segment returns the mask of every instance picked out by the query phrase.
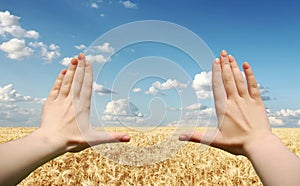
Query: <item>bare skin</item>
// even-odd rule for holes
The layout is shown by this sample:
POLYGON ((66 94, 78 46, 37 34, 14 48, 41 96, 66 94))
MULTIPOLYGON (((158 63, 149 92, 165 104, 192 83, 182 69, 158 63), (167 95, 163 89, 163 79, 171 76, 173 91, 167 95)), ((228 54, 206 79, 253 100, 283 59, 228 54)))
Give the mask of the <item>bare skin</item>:
POLYGON ((264 185, 280 186, 281 185, 300 185, 300 179, 299 175, 300 169, 300 158, 288 150, 278 137, 272 134, 265 108, 258 89, 257 83, 250 65, 246 62, 242 65, 246 76, 247 85, 238 66, 233 56, 229 56, 224 49, 219 56, 221 57, 213 62, 213 88, 216 111, 218 119, 218 127, 216 131, 210 133, 190 132, 183 133, 178 139, 185 141, 198 142, 215 147, 236 155, 245 155, 251 162, 264 185))
POLYGON ((92 65, 86 61, 84 55, 80 53, 79 57, 72 60, 67 70, 62 70, 56 80, 44 105, 42 113, 40 128, 29 135, 23 138, 5 143, 0 145, 0 185, 15 185, 27 176, 38 167, 52 159, 67 152, 77 152, 94 145, 105 143, 118 142, 128 142, 131 138, 124 133, 107 133, 94 130, 89 123, 90 105, 93 79, 92 72, 92 65))

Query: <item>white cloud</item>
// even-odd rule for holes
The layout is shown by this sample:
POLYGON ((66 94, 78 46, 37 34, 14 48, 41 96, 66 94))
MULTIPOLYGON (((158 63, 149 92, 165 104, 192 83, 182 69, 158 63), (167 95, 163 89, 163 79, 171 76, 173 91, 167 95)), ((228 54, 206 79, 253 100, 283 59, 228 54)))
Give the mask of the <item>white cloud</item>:
POLYGON ((261 97, 263 101, 267 101, 272 100, 272 97, 268 95, 265 95, 265 94, 270 92, 269 89, 260 84, 258 84, 258 88, 261 95, 261 97))
POLYGON ((8 10, 4 12, 0 12, 0 34, 3 38, 11 40, 1 43, 0 49, 6 53, 8 58, 15 60, 20 60, 26 57, 30 56, 36 52, 43 59, 47 61, 51 61, 56 58, 60 56, 59 46, 52 44, 48 46, 42 42, 31 42, 27 45, 25 40, 26 38, 33 39, 39 39, 39 33, 34 30, 26 30, 21 27, 19 23, 20 17, 13 15, 12 16, 8 10))
POLYGON ((33 30, 29 30, 31 31, 27 31, 25 35, 25 37, 30 38, 38 39, 39 37, 39 33, 33 30))
POLYGON ((67 66, 69 65, 71 61, 74 57, 67 57, 63 58, 60 62, 62 65, 67 66))
POLYGON ((187 84, 185 84, 178 82, 175 78, 174 80, 170 79, 168 79, 168 80, 162 83, 158 81, 154 82, 150 88, 144 93, 148 94, 152 94, 155 95, 160 92, 157 90, 166 90, 174 88, 179 89, 186 88, 187 86, 187 84))
POLYGON ((41 107, 39 108, 23 108, 18 106, 14 104, 8 104, 6 103, 4 104, 0 102, 0 126, 38 126, 39 124, 40 119, 41 107))
POLYGON ((134 88, 133 87, 132 92, 138 93, 142 91, 141 88, 134 88))
POLYGON ((91 62, 92 63, 104 63, 109 61, 109 59, 103 55, 99 54, 100 55, 87 55, 86 57, 87 61, 91 62))
MULTIPOLYGON (((110 43, 106 42, 101 45, 94 46, 90 48, 89 49, 89 53, 92 53, 87 55, 86 54, 86 59, 91 63, 105 63, 110 61, 110 54, 111 56, 114 52, 115 50, 111 45, 110 47, 110 43)), ((68 66, 72 58, 76 58, 78 56, 73 56, 75 57, 66 57, 63 59, 62 59, 60 63, 63 65, 68 66)), ((85 45, 81 44, 82 45, 76 45, 75 48, 79 49, 77 50, 84 49, 87 47, 85 45)))
POLYGON ((150 94, 157 95, 158 91, 157 89, 156 89, 152 86, 148 89, 149 90, 144 93, 146 94, 150 94))
MULTIPOLYGON (((99 54, 100 55, 86 55, 86 60, 91 63, 104 63, 109 61, 110 60, 103 55, 99 54)), ((74 57, 66 57, 61 60, 60 63, 65 66, 68 66, 73 58, 77 58, 77 56, 72 56, 74 57)))
POLYGON ((91 8, 98 9, 99 7, 97 3, 93 2, 92 4, 91 2, 91 8))
POLYGON ((33 98, 29 96, 26 96, 22 95, 15 90, 12 84, 9 84, 2 87, 0 87, 0 122, 1 126, 38 126, 39 124, 42 103, 45 101, 45 98, 33 98), (19 106, 22 105, 22 107, 19 106))
POLYGON ((204 105, 199 103, 195 103, 188 106, 179 108, 169 108, 169 110, 175 110, 173 111, 180 110, 187 111, 198 110, 202 110, 207 109, 207 106, 204 105))
POLYGON ((0 87, 0 102, 35 102, 40 103, 44 101, 44 99, 42 98, 33 98, 29 96, 24 96, 18 93, 14 88, 12 84, 9 84, 2 87, 0 87))
POLYGON ((21 27, 19 23, 20 17, 13 15, 11 15, 9 11, 4 11, 6 12, 0 12, 0 34, 2 37, 6 37, 8 35, 19 38, 24 37, 29 38, 38 39, 39 35, 39 33, 33 30, 26 31, 26 30, 21 27))
POLYGON ((188 109, 183 110, 183 114, 179 120, 178 121, 174 121, 167 124, 169 126, 182 126, 186 127, 205 126, 217 126, 217 122, 215 115, 215 110, 212 108, 195 109, 195 110, 191 108, 196 108, 195 104, 190 107, 190 110, 188 109))
POLYGON ((270 123, 273 126, 282 126, 295 127, 298 125, 300 118, 300 109, 292 110, 294 109, 283 109, 273 112, 269 109, 268 110, 268 115, 270 123))
POLYGON ((120 1, 121 4, 126 8, 133 9, 137 9, 138 8, 137 4, 134 3, 129 0, 125 0, 127 1, 120 1))
POLYGON ((178 82, 175 78, 174 80, 170 79, 167 80, 167 81, 161 84, 161 83, 157 81, 157 82, 154 83, 154 87, 158 89, 165 90, 171 89, 174 88, 186 88, 187 86, 188 85, 178 82))
POLYGON ((47 61, 51 61, 56 58, 60 57, 61 54, 60 53, 59 46, 54 44, 50 44, 49 48, 46 44, 45 44, 42 42, 30 42, 29 45, 30 46, 34 48, 39 49, 39 54, 42 58, 43 59, 47 61))
POLYGON ((0 87, 0 101, 10 102, 25 101, 32 101, 33 99, 29 96, 22 96, 21 94, 17 93, 18 92, 14 89, 12 84, 9 84, 3 87, 0 87))
POLYGON ((104 17, 106 15, 102 13, 101 12, 100 17, 104 17))
POLYGON ((86 49, 86 46, 83 44, 79 44, 81 45, 75 45, 75 48, 78 50, 82 50, 86 49))
POLYGON ((143 121, 143 115, 135 105, 127 99, 116 99, 118 100, 113 100, 107 103, 107 104, 102 116, 102 120, 109 123, 110 124, 116 124, 120 123, 124 124, 133 123, 135 124, 140 123, 143 121))
POLYGON ((200 74, 196 74, 194 78, 193 83, 192 85, 195 90, 197 95, 199 99, 207 99, 212 98, 211 82, 212 78, 212 72, 210 71, 208 72, 201 72, 200 74))
POLYGON ((94 82, 93 84, 93 88, 94 92, 100 95, 111 94, 115 94, 116 92, 110 89, 106 88, 102 85, 98 84, 94 82))
POLYGON ((283 126, 284 125, 283 120, 275 117, 270 116, 272 117, 269 117, 269 121, 272 126, 283 126))
POLYGON ((34 51, 30 48, 26 46, 25 42, 26 41, 22 39, 22 40, 15 38, 14 38, 7 42, 3 42, 0 46, 0 50, 1 50, 7 53, 7 57, 11 59, 18 60, 20 60, 24 58, 25 57, 30 56, 33 52, 34 51))
POLYGON ((97 52, 104 53, 113 54, 115 50, 111 45, 110 47, 110 43, 106 42, 101 45, 94 46, 93 49, 96 49, 97 52))
MULTIPOLYGON (((100 54, 98 55, 86 55, 86 60, 91 63, 104 63, 109 61, 109 59, 104 56, 100 54)), ((77 58, 77 56, 72 56, 74 57, 66 57, 61 60, 60 63, 65 66, 68 66, 73 58, 77 58)))

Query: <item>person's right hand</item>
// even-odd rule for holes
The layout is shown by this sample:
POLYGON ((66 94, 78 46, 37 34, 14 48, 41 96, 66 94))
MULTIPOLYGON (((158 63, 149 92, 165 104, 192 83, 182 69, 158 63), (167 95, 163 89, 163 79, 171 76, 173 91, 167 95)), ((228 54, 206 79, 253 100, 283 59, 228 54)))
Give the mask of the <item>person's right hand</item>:
POLYGON ((198 142, 222 149, 231 153, 245 155, 247 156, 248 152, 252 145, 259 145, 260 141, 272 135, 266 111, 262 100, 260 94, 257 83, 250 65, 246 62, 242 65, 246 76, 247 85, 242 74, 233 56, 228 56, 227 52, 224 49, 219 56, 221 57, 213 62, 212 78, 215 106, 218 119, 218 129, 213 132, 202 133, 198 132, 187 132, 180 135, 179 140, 186 141, 198 142))

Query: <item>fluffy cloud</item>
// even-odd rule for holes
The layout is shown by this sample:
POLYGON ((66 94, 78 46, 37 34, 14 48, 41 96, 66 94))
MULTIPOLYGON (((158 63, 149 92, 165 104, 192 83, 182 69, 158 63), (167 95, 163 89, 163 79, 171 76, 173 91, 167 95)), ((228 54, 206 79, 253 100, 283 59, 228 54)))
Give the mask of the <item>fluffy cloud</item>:
POLYGON ((23 101, 32 101, 33 99, 29 96, 22 96, 21 94, 17 93, 18 92, 14 89, 12 84, 9 84, 3 87, 0 87, 0 101, 10 102, 23 101))
POLYGON ((132 92, 138 93, 142 91, 141 88, 134 88, 133 87, 132 92))
POLYGON ((79 44, 81 45, 75 45, 75 48, 78 50, 82 50, 86 49, 86 46, 83 44, 79 44))
MULTIPOLYGON (((104 63, 108 61, 108 60, 105 56, 101 55, 87 55, 86 57, 87 61, 89 61, 91 63, 104 63)), ((72 56, 74 57, 67 57, 63 58, 60 62, 62 65, 67 66, 69 65, 72 59, 73 58, 77 58, 77 56, 72 56)))
POLYGON ((94 92, 100 95, 111 94, 115 94, 116 92, 110 89, 106 88, 102 85, 100 85, 94 82, 93 84, 93 88, 94 92))
MULTIPOLYGON (((92 63, 105 63, 109 61, 110 60, 109 56, 113 54, 115 50, 114 48, 110 46, 110 43, 106 42, 101 45, 94 46, 90 48, 89 49, 89 53, 93 53, 86 55, 87 62, 88 61, 92 63)), ((66 57, 61 60, 60 63, 65 66, 68 66, 72 58, 77 57, 78 56, 73 56, 75 57, 66 57)), ((82 44, 74 47, 78 49, 78 50, 86 47, 86 46, 82 44)))
POLYGON ((173 110, 176 111, 180 110, 185 111, 200 110, 203 110, 208 108, 207 106, 199 103, 195 103, 188 106, 179 108, 172 108, 174 107, 169 108, 169 110, 173 110))
POLYGON ((290 109, 283 109, 273 112, 271 110, 267 110, 270 123, 273 126, 280 126, 293 127, 297 127, 298 124, 300 119, 300 109, 296 110, 290 109))
POLYGON ((73 57, 66 57, 64 58, 59 62, 63 65, 66 66, 68 66, 69 65, 73 57))
POLYGON ((110 43, 106 42, 101 45, 94 46, 93 49, 97 51, 96 52, 104 53, 113 54, 115 50, 111 45, 110 47, 110 43))
POLYGON ((155 89, 152 85, 151 87, 149 87, 148 91, 145 92, 145 94, 150 94, 157 95, 158 91, 159 90, 155 89))
MULTIPOLYGON (((87 61, 89 61, 91 63, 104 63, 108 61, 108 60, 105 56, 101 55, 87 55, 86 57, 87 61)), ((77 58, 77 56, 72 56, 74 57, 66 57, 61 60, 60 63, 65 66, 68 66, 73 58, 77 58)))
POLYGON ((41 104, 39 104, 46 100, 45 99, 37 98, 33 98, 29 96, 24 96, 17 92, 14 88, 12 84, 8 84, 8 85, 1 87, 0 88, 0 122, 1 126, 36 126, 39 124, 41 109, 41 104), (21 108, 20 105, 24 105, 21 108))
POLYGON ((39 124, 40 118, 41 108, 23 108, 18 106, 14 104, 4 104, 0 102, 0 126, 38 126, 39 124))
POLYGON ((118 100, 113 100, 108 103, 107 104, 102 116, 102 120, 110 124, 117 124, 121 123, 121 124, 125 125, 129 123, 141 123, 143 120, 143 115, 139 110, 136 105, 135 105, 127 99, 116 99, 118 100))
POLYGON ((46 44, 45 44, 42 42, 31 42, 30 41, 29 46, 35 48, 35 49, 39 49, 41 58, 47 61, 51 61, 56 58, 60 57, 61 54, 60 53, 59 46, 58 46, 54 44, 50 44, 49 48, 46 44))
POLYGON ((34 51, 30 48, 26 46, 25 42, 26 41, 22 39, 18 39, 14 38, 7 42, 3 42, 0 46, 0 50, 1 50, 7 53, 7 57, 11 59, 18 60, 20 60, 24 58, 25 57, 30 56, 33 52, 34 51))
POLYGON ((138 8, 137 5, 129 0, 125 0, 127 1, 120 1, 121 4, 126 8, 133 9, 137 9, 138 8))
POLYGON ((42 98, 33 98, 29 96, 24 96, 18 93, 14 88, 12 84, 8 84, 8 85, 1 87, 0 88, 0 101, 3 102, 35 102, 39 103, 44 101, 46 99, 42 98))
POLYGON ((0 49, 6 53, 8 58, 15 60, 20 60, 24 58, 24 57, 28 57, 34 54, 38 54, 41 58, 47 61, 51 61, 56 58, 60 56, 59 46, 52 44, 48 46, 42 42, 35 41, 33 42, 26 42, 27 39, 39 39, 39 33, 33 30, 26 30, 21 27, 19 23, 20 17, 13 15, 12 16, 8 10, 4 12, 0 12, 0 34, 3 38, 7 39, 11 39, 7 41, 0 44, 0 49))
POLYGON ((273 99, 268 95, 264 95, 270 92, 269 89, 260 84, 258 84, 258 88, 261 95, 261 97, 263 101, 268 101, 273 99))
MULTIPOLYGON (((166 125, 171 126, 181 126, 186 127, 205 126, 217 126, 217 121, 215 115, 215 110, 212 108, 204 108, 203 106, 203 109, 198 109, 192 110, 194 109, 187 110, 189 109, 183 110, 183 112, 181 117, 179 120, 171 122, 166 125)), ((192 109, 194 106, 193 104, 192 109)))
POLYGON ((99 54, 100 55, 87 55, 86 58, 89 62, 94 63, 104 63, 109 61, 109 59, 103 55, 99 54))
POLYGON ((0 12, 0 34, 2 37, 6 37, 8 35, 19 38, 24 37, 29 38, 38 39, 39 35, 39 33, 33 30, 26 31, 26 30, 21 27, 19 23, 20 17, 13 15, 11 15, 9 11, 4 11, 6 12, 0 12))
POLYGON ((92 4, 91 2, 91 8, 98 9, 99 7, 97 3, 93 2, 92 4))
POLYGON ((282 119, 279 119, 275 117, 271 116, 272 117, 268 117, 269 119, 270 124, 273 126, 283 126, 284 124, 282 119))
POLYGON ((174 80, 170 79, 168 79, 168 80, 163 83, 162 83, 158 81, 154 82, 150 88, 144 93, 148 94, 152 94, 155 95, 159 93, 158 89, 159 90, 166 90, 174 88, 179 89, 186 88, 187 86, 187 84, 185 84, 178 82, 175 78, 174 80))
POLYGON ((210 71, 208 72, 201 72, 200 74, 196 74, 193 81, 192 85, 195 90, 197 95, 199 99, 207 99, 212 98, 212 91, 211 86, 212 76, 212 72, 210 71))

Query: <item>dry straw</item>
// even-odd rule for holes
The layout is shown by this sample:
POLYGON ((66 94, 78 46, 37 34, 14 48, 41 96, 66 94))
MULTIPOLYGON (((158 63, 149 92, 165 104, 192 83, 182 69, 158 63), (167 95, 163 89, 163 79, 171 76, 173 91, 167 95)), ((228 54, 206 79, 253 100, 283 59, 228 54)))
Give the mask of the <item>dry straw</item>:
MULTIPOLYGON (((38 168, 19 184, 23 186, 32 185, 80 185, 84 186, 97 185, 193 185, 262 185, 250 163, 247 159, 241 156, 234 156, 218 149, 210 148, 202 152, 199 149, 200 144, 188 143, 169 159, 153 164, 145 166, 131 166, 119 164, 109 158, 105 158, 96 151, 90 148, 78 153, 68 153, 49 162, 38 168)), ((141 147, 150 146, 164 140, 171 130, 165 129, 161 129, 147 133, 134 132, 121 128, 109 129, 115 131, 126 131, 132 135, 132 140, 127 145, 141 147)), ((300 128, 296 129, 273 129, 274 133, 278 135, 292 152, 300 156, 300 128)), ((0 128, 0 143, 22 137, 34 130, 33 128, 0 128)), ((97 148, 104 149, 110 147, 105 145, 101 145, 97 148)), ((122 152, 116 152, 117 158, 122 156, 122 152)), ((126 144, 122 146, 126 148, 126 144)))

